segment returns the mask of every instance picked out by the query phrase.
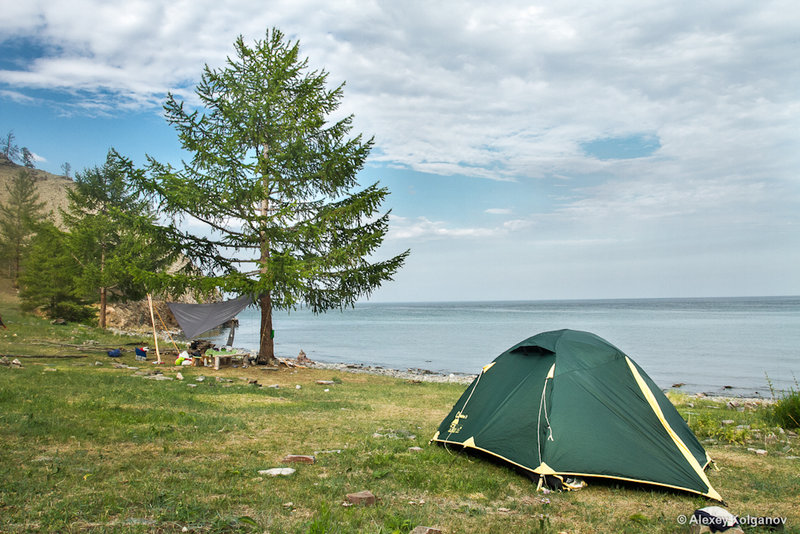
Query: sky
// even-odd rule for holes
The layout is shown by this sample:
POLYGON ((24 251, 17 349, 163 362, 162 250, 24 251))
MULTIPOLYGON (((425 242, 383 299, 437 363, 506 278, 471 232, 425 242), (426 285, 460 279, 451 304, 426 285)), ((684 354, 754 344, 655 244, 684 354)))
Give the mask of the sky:
POLYGON ((76 171, 102 164, 110 147, 142 164, 146 155, 177 165, 184 156, 174 130, 164 121, 162 106, 168 91, 191 103, 204 65, 221 68, 239 34, 251 43, 275 26, 299 44, 312 67, 328 70, 331 84, 346 82, 341 111, 354 114, 354 132, 375 137, 375 146, 359 179, 365 185, 377 180, 392 191, 383 208, 392 210, 391 229, 379 253, 385 257, 412 249, 404 268, 371 297, 376 301, 454 301, 800 295, 800 5, 795 1, 612 1, 490 2, 469 0, 430 2, 279 0, 270 2, 185 0, 108 2, 95 0, 4 2, 0 20, 0 135, 13 130, 17 144, 33 151, 38 168, 60 174, 65 161, 76 171))

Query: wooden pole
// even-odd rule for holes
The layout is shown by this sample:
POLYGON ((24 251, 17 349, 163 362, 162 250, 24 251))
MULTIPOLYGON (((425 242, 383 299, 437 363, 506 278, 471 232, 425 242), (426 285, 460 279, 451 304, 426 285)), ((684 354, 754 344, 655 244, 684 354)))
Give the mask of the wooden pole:
POLYGON ((149 308, 153 330, 154 341, 157 358, 157 363, 160 364, 162 363, 159 350, 157 338, 156 326, 154 318, 153 307, 152 299, 150 294, 148 292, 147 299, 148 297, 149 308))

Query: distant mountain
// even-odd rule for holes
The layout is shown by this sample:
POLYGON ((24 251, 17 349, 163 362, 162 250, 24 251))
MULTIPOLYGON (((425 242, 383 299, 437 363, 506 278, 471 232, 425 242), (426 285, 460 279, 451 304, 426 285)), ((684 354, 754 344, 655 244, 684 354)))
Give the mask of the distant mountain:
POLYGON ((74 182, 65 176, 52 174, 38 169, 26 169, 25 167, 12 162, 0 153, 0 203, 6 203, 8 196, 7 185, 9 188, 15 175, 22 170, 28 171, 36 180, 40 201, 46 202, 46 210, 51 211, 55 222, 60 225, 61 219, 58 208, 67 209, 67 189, 73 186, 74 182))

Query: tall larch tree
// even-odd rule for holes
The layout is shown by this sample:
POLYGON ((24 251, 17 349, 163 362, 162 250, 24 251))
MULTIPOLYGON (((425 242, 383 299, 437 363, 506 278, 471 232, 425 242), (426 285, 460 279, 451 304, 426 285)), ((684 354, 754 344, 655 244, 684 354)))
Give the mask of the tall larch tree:
POLYGON ((241 36, 235 41, 235 53, 220 70, 206 66, 195 92, 201 104, 196 110, 170 93, 165 105, 166 119, 176 128, 183 148, 193 156, 179 170, 150 158, 146 169, 130 168, 133 180, 154 199, 162 216, 172 216, 172 224, 162 230, 164 237, 181 243, 184 254, 205 272, 200 277, 159 273, 142 274, 152 286, 254 295, 261 311, 259 363, 274 362, 272 311, 306 305, 315 312, 348 306, 370 294, 399 270, 409 251, 379 261, 373 258, 388 230, 389 212, 378 213, 389 191, 376 183, 362 187, 357 178, 374 143, 351 133, 353 117, 332 118, 343 97, 343 85, 328 88, 328 72, 309 69, 308 59, 301 59, 299 43, 288 40, 279 30, 273 29, 249 47, 241 36), (202 231, 188 231, 179 221, 188 219, 194 223, 189 228, 203 227, 202 231))

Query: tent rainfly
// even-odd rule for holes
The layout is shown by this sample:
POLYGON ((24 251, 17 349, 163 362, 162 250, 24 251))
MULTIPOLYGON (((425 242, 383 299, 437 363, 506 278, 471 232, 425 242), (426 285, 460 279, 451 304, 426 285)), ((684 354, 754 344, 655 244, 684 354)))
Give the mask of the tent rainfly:
POLYGON ((704 473, 711 460, 684 420, 659 388, 634 361, 608 342, 590 332, 562 330, 538 334, 515 345, 484 367, 441 424, 432 441, 477 450, 502 459, 539 478, 540 487, 547 477, 555 477, 562 482, 568 477, 600 477, 656 485, 698 494, 722 501, 704 473))

